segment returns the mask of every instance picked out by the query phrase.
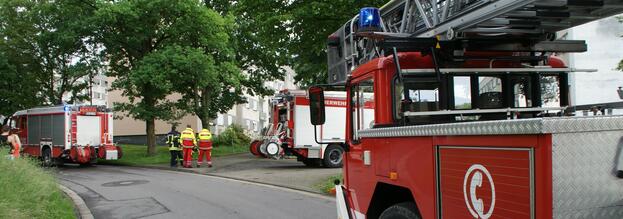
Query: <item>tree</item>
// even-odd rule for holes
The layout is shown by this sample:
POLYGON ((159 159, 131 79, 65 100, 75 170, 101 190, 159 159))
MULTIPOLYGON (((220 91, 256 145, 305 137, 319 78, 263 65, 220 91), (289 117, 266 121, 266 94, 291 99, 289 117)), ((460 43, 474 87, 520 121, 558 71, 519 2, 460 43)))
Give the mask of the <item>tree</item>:
POLYGON ((103 53, 109 66, 109 75, 116 78, 111 87, 120 90, 130 101, 126 103, 115 103, 115 110, 123 111, 133 118, 146 121, 148 155, 155 155, 155 120, 173 120, 183 114, 184 102, 190 95, 186 95, 179 101, 170 100, 166 97, 180 90, 191 89, 196 92, 199 86, 181 86, 197 80, 199 85, 210 86, 206 82, 212 80, 214 75, 206 74, 220 69, 214 64, 220 60, 212 58, 227 46, 226 20, 217 13, 193 0, 170 1, 166 0, 124 0, 112 2, 103 2, 97 5, 95 20, 99 27, 98 40, 104 47, 103 53))
POLYGON ((292 58, 292 65, 297 74, 295 78, 300 86, 305 86, 326 83, 327 77, 327 66, 326 43, 328 36, 334 32, 357 14, 360 8, 367 7, 380 7, 388 1, 386 0, 332 0, 304 1, 298 0, 289 5, 287 10, 290 15, 288 28, 291 39, 288 44, 288 51, 292 58))
POLYGON ((2 50, 15 74, 18 74, 20 86, 32 85, 39 89, 39 93, 43 100, 40 104, 47 104, 54 105, 62 103, 64 95, 71 93, 70 102, 88 99, 88 95, 81 92, 88 87, 88 82, 84 77, 97 71, 98 63, 94 54, 94 45, 90 43, 91 26, 87 21, 94 11, 80 2, 67 0, 63 1, 8 0, 0 2, 0 37, 2 41, 2 50))
POLYGON ((275 66, 291 65, 297 74, 295 78, 300 85, 304 86, 326 82, 327 73, 326 38, 334 32, 357 14, 360 8, 370 6, 379 7, 388 1, 386 0, 322 0, 312 1, 266 0, 262 1, 250 0, 204 0, 207 4, 223 13, 230 13, 235 15, 238 27, 236 31, 237 60, 245 60, 240 62, 243 70, 260 71, 251 73, 259 80, 265 80, 269 79, 270 73, 278 73, 283 74, 283 70, 276 70, 275 66))
POLYGON ((0 48, 0 79, 0 100, 0 114, 6 117, 0 121, 0 126, 5 125, 12 114, 16 111, 40 105, 43 99, 39 94, 39 90, 35 78, 37 77, 29 72, 20 73, 20 65, 13 65, 14 61, 10 61, 10 58, 0 48))
POLYGON ((246 102, 243 94, 258 95, 266 95, 273 94, 273 90, 264 86, 264 82, 282 78, 283 72, 282 66, 287 63, 286 52, 275 36, 282 37, 285 36, 275 34, 275 29, 263 27, 275 27, 275 21, 258 17, 254 10, 246 10, 252 8, 261 7, 268 11, 273 5, 268 5, 255 1, 206 0, 204 3, 206 7, 213 9, 226 18, 223 32, 227 33, 227 39, 222 39, 220 45, 204 48, 210 56, 202 58, 209 61, 209 65, 195 67, 191 76, 176 81, 177 92, 182 93, 182 101, 178 102, 177 107, 198 116, 202 123, 202 127, 209 127, 209 122, 216 118, 217 113, 225 113, 237 104, 246 102))

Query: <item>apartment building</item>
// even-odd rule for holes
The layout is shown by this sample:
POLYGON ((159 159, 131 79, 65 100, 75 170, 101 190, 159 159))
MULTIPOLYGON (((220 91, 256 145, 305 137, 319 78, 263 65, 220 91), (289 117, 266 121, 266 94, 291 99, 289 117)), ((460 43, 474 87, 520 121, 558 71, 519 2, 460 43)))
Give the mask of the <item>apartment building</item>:
MULTIPOLYGON (((107 105, 109 82, 106 76, 102 73, 97 73, 99 74, 93 76, 92 81, 89 88, 85 89, 80 92, 81 95, 87 95, 92 98, 82 101, 76 102, 76 104, 102 105, 107 105)), ((67 102, 71 99, 72 95, 71 93, 67 93, 63 95, 63 101, 67 102)), ((77 83, 84 83, 90 81, 88 76, 77 80, 77 83)))
MULTIPOLYGON (((268 103, 270 96, 264 97, 245 95, 247 103, 236 105, 226 113, 218 114, 217 118, 212 122, 209 128, 213 134, 217 135, 223 132, 231 125, 235 124, 241 126, 249 136, 255 137, 259 135, 262 129, 268 125, 269 113, 268 103)), ((145 122, 133 119, 129 117, 115 119, 114 128, 114 141, 120 143, 145 144, 146 127, 145 122)), ((265 82, 265 86, 277 91, 285 89, 296 89, 294 82, 294 72, 290 67, 285 67, 286 73, 283 81, 275 81, 265 82)), ((178 124, 178 131, 187 125, 191 125, 194 130, 199 130, 203 128, 198 117, 192 115, 188 115, 177 121, 173 122, 178 124)), ((170 131, 171 123, 163 121, 156 121, 155 131, 158 138, 158 144, 164 144, 164 136, 170 131)), ((108 93, 108 106, 112 107, 114 102, 121 102, 128 100, 122 96, 120 91, 115 90, 108 93)), ((179 95, 173 95, 168 98, 175 99, 179 98, 179 95)), ((108 83, 111 84, 114 78, 108 78, 108 83)), ((124 115, 121 111, 118 115, 124 115)))

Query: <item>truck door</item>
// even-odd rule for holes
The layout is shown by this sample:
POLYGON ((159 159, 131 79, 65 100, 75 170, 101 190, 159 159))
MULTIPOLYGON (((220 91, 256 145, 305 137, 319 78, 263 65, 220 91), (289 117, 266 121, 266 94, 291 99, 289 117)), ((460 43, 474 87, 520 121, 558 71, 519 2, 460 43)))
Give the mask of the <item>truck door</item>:
POLYGON ((28 144, 28 140, 27 142, 28 137, 27 116, 19 116, 21 117, 17 117, 17 121, 16 128, 19 130, 18 134, 20 138, 21 143, 24 144, 28 144))
POLYGON ((359 82, 352 87, 351 96, 352 112, 351 110, 352 134, 350 158, 359 159, 363 166, 374 166, 374 172, 380 176, 388 176, 390 168, 391 154, 390 147, 383 146, 383 144, 376 139, 360 139, 358 132, 361 130, 373 128, 375 121, 375 116, 374 107, 375 103, 374 88, 374 80, 371 78, 359 82))
POLYGON ((89 145, 91 146, 95 146, 100 144, 101 131, 100 118, 99 116, 86 116, 78 115, 77 118, 77 144, 83 146, 89 145))

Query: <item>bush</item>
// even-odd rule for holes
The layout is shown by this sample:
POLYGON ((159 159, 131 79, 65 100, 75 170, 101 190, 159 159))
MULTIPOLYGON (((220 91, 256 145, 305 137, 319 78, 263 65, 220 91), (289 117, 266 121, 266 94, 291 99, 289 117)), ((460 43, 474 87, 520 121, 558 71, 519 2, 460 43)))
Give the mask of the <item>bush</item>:
POLYGON ((243 145, 247 145, 251 142, 251 138, 245 134, 243 129, 241 126, 237 125, 233 125, 229 126, 226 130, 217 136, 214 137, 213 142, 213 143, 215 147, 224 146, 243 145))
POLYGON ((36 160, 31 159, 24 157, 14 160, 8 160, 6 156, 9 151, 5 148, 0 150, 0 218, 75 218, 74 210, 72 202, 65 196, 59 188, 56 180, 51 173, 41 168, 36 160))

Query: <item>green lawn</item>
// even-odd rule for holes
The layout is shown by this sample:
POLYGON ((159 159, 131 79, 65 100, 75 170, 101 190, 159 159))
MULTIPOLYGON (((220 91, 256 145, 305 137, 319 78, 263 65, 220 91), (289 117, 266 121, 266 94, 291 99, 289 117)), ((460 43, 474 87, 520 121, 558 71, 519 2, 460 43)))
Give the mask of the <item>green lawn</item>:
MULTIPOLYGON (((97 163, 103 164, 134 165, 143 165, 164 164, 168 164, 170 160, 170 154, 167 146, 157 146, 157 154, 154 156, 146 156, 147 149, 145 145, 121 145, 123 153, 123 157, 119 160, 109 161, 101 160, 97 163)), ((249 149, 248 145, 239 145, 237 146, 223 146, 215 147, 212 151, 212 157, 216 157, 233 154, 242 153, 246 153, 249 149)), ((193 153, 195 159, 198 153, 193 153)))
POLYGON ((9 218, 13 219, 30 218, 75 218, 73 203, 63 193, 59 188, 56 180, 50 172, 41 168, 37 161, 31 160, 27 158, 22 158, 15 160, 7 160, 8 149, 0 149, 0 218, 9 218))
POLYGON ((335 184, 334 183, 336 179, 343 183, 343 178, 342 174, 337 174, 339 175, 336 175, 329 177, 324 181, 315 186, 317 189, 323 193, 328 194, 330 194, 330 190, 335 187, 335 184))

